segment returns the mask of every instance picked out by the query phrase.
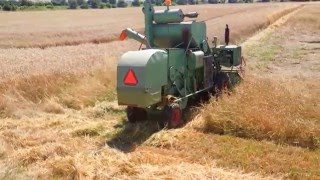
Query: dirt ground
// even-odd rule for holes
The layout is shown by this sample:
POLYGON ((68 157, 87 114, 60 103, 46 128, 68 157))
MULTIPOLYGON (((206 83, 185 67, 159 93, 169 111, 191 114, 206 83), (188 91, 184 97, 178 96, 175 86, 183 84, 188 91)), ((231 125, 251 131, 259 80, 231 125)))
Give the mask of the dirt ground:
MULTIPOLYGON (((294 78, 303 77, 317 80, 320 76, 319 72, 320 66, 320 48, 319 25, 315 24, 310 26, 306 22, 305 26, 297 26, 293 23, 287 23, 286 26, 279 28, 276 26, 281 26, 287 21, 279 21, 271 26, 255 37, 248 40, 244 43, 247 52, 253 48, 257 47, 254 51, 262 50, 265 46, 267 50, 271 51, 271 55, 276 55, 271 57, 267 57, 266 61, 258 61, 259 57, 254 57, 249 60, 250 64, 249 66, 250 70, 256 71, 256 75, 269 76, 275 77, 294 78), (273 45, 272 47, 266 46, 262 43, 268 43, 268 41, 272 41, 273 45), (257 72, 260 72, 259 66, 264 73, 262 74, 257 72), (276 36, 271 34, 276 31, 276 36), (263 41, 259 43, 262 38, 263 41)), ((299 12, 296 12, 281 19, 286 19, 290 18, 299 12)))
POLYGON ((293 17, 298 15, 301 10, 284 17, 283 19, 289 19, 290 22, 280 20, 253 38, 251 38, 244 43, 244 49, 247 53, 249 57, 248 62, 248 71, 256 76, 266 77, 279 80, 281 82, 289 83, 292 86, 292 90, 302 91, 306 91, 306 94, 310 93, 314 95, 320 94, 320 84, 319 86, 320 78, 320 36, 319 38, 320 30, 319 21, 313 22, 308 22, 308 16, 313 13, 315 13, 310 7, 306 7, 310 14, 299 17, 305 21, 302 25, 297 24, 296 20, 290 21, 293 17), (253 55, 258 53, 260 56, 253 55))

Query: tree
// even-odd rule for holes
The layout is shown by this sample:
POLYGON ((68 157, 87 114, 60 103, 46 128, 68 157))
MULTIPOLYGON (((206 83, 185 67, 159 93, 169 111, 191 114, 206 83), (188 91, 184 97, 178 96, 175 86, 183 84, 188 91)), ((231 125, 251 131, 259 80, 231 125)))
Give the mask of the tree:
POLYGON ((34 6, 45 6, 47 4, 44 2, 38 1, 40 2, 34 2, 34 6))
POLYGON ((53 4, 49 4, 45 6, 47 7, 45 8, 50 9, 54 9, 54 8, 53 4))
POLYGON ((186 5, 187 4, 187 0, 178 0, 175 2, 179 5, 186 5))
POLYGON ((192 5, 197 4, 198 4, 198 1, 196 0, 188 0, 188 4, 192 5))
POLYGON ((98 8, 102 9, 106 8, 106 3, 101 2, 100 5, 100 7, 98 8))
POLYGON ((77 7, 78 5, 76 0, 68 0, 68 3, 69 9, 77 9, 77 7))
POLYGON ((163 0, 155 0, 155 4, 158 6, 162 6, 164 4, 163 0))
POLYGON ((77 4, 81 6, 81 5, 85 3, 85 1, 83 0, 77 0, 77 4))
POLYGON ((138 0, 133 0, 132 2, 132 6, 136 6, 136 7, 140 6, 140 1, 138 0))
POLYGON ((51 0, 51 3, 55 6, 65 6, 69 4, 65 1, 67 0, 51 0))
POLYGON ((27 0, 19 0, 19 5, 22 6, 32 6, 35 4, 31 1, 27 0))
POLYGON ((90 8, 96 9, 100 7, 100 5, 101 1, 99 0, 91 0, 90 3, 89 2, 88 0, 88 2, 90 6, 92 7, 90 8))
POLYGON ((16 11, 17 9, 17 5, 13 3, 11 2, 13 1, 8 1, 10 2, 6 2, 3 6, 3 8, 2 6, 3 11, 16 11))
POLYGON ((123 0, 118 0, 117 7, 127 7, 128 5, 128 3, 127 3, 123 0))
POLYGON ((88 9, 89 7, 87 3, 85 1, 81 6, 80 4, 80 8, 83 9, 88 9))
POLYGON ((218 2, 218 0, 208 0, 208 3, 211 4, 217 4, 218 2))
POLYGON ((2 7, 8 2, 6 0, 0 0, 0 6, 2 7))

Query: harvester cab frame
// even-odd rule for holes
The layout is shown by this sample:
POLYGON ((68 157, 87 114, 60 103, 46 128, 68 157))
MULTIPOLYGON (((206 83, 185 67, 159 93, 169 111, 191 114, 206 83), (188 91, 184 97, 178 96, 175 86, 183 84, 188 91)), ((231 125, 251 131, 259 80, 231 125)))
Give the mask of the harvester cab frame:
POLYGON ((150 113, 161 112, 163 121, 169 128, 175 128, 182 124, 182 117, 183 111, 191 102, 202 97, 210 97, 210 94, 219 94, 224 88, 229 87, 231 83, 240 79, 239 70, 237 67, 241 66, 241 47, 236 45, 228 45, 229 37, 229 29, 226 28, 226 45, 217 45, 217 37, 214 38, 214 46, 210 48, 206 32, 206 23, 202 21, 184 21, 184 17, 191 18, 197 18, 199 13, 193 12, 184 14, 181 9, 169 9, 170 1, 166 0, 165 4, 168 8, 161 10, 154 10, 153 6, 150 2, 146 0, 142 10, 144 14, 145 22, 145 30, 144 34, 139 33, 130 28, 123 30, 120 36, 120 40, 131 38, 146 46, 145 48, 134 51, 129 51, 123 54, 118 62, 117 69, 117 92, 118 104, 127 106, 126 112, 129 122, 133 122, 146 119, 150 113))

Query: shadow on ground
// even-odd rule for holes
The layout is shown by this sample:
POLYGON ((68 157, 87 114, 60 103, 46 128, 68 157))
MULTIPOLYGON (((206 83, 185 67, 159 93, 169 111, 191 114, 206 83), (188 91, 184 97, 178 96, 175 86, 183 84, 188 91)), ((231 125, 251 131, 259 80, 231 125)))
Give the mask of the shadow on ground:
MULTIPOLYGON (((165 124, 161 117, 161 113, 155 113, 147 116, 149 116, 148 120, 139 122, 131 123, 124 117, 120 123, 114 126, 115 129, 120 129, 119 132, 114 135, 111 139, 106 141, 106 143, 109 147, 114 148, 123 152, 128 153, 134 151, 137 147, 143 143, 151 136, 155 133, 159 132, 161 130, 166 129, 165 124)), ((195 117, 198 113, 199 107, 204 103, 208 103, 210 98, 210 94, 201 94, 200 97, 188 102, 188 106, 183 112, 183 124, 179 128, 183 127, 195 117)))
MULTIPOLYGON (((106 143, 109 147, 114 148, 121 151, 125 153, 129 153, 134 151, 137 147, 143 143, 150 137, 155 133, 166 129, 165 125, 159 114, 155 114, 149 116, 148 120, 132 123, 128 122, 125 116, 120 123, 114 126, 114 128, 119 129, 121 130, 114 135, 111 139, 106 141, 106 143)), ((184 122, 179 128, 185 126, 188 122, 192 120, 197 113, 198 112, 194 106, 193 107, 189 107, 185 110, 184 115, 184 122)))
POLYGON ((155 116, 150 116, 147 121, 143 121, 132 123, 128 122, 125 117, 122 123, 115 125, 115 128, 120 128, 121 130, 117 133, 111 139, 106 142, 109 147, 114 148, 123 152, 127 153, 131 152, 135 150, 137 146, 141 145, 144 142, 152 135, 157 132, 165 128, 163 123, 159 117, 155 116))

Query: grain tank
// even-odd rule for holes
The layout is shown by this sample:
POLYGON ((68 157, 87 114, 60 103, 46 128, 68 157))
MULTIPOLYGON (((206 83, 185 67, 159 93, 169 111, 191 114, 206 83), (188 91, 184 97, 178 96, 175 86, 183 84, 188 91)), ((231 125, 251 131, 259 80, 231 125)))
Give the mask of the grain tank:
POLYGON ((194 20, 199 14, 195 12, 185 13, 180 9, 169 9, 170 2, 166 1, 167 8, 163 10, 155 10, 150 2, 146 0, 142 10, 144 14, 145 22, 145 30, 143 35, 129 28, 124 29, 119 38, 123 41, 126 37, 134 39, 143 45, 142 49, 131 51, 124 53, 118 62, 117 69, 117 92, 118 104, 127 106, 127 117, 130 122, 146 119, 151 112, 161 112, 164 122, 170 127, 178 127, 182 122, 182 113, 190 101, 197 98, 201 95, 211 93, 216 93, 230 83, 230 78, 237 74, 237 68, 241 63, 241 47, 236 45, 218 45, 216 37, 212 47, 210 47, 206 33, 206 26, 205 22, 194 20), (185 21, 186 18, 193 20, 185 21))

